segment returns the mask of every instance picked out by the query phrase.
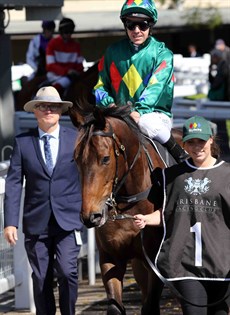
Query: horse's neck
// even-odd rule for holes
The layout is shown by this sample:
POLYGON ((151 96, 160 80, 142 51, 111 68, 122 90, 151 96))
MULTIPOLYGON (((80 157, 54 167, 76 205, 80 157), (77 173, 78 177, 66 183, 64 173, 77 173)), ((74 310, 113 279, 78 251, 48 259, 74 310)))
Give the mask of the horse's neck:
MULTIPOLYGON (((146 153, 144 150, 144 147, 142 147, 139 158, 137 160, 133 167, 130 171, 125 184, 125 189, 127 194, 132 193, 138 193, 147 189, 151 186, 151 179, 150 177, 151 173, 151 169, 147 158, 146 153)), ((134 159, 134 155, 132 158, 134 159)))

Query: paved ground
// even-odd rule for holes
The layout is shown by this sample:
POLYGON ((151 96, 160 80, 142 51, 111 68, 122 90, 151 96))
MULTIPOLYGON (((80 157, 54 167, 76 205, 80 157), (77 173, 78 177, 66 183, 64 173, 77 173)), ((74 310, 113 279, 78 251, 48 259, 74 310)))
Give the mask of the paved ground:
MULTIPOLYGON (((88 286, 88 280, 84 279, 79 283, 79 296, 76 307, 76 315, 106 315, 106 298, 103 285, 101 281, 99 274, 96 280, 96 284, 92 286, 88 286)), ((132 274, 128 272, 125 278, 124 285, 124 292, 123 299, 125 307, 126 307, 127 315, 140 315, 141 301, 140 293, 134 281, 132 274)), ((27 310, 14 310, 14 292, 10 290, 7 294, 0 296, 0 315, 6 314, 9 315, 33 315, 27 310)), ((172 297, 172 296, 168 289, 164 289, 162 296, 161 303, 161 315, 180 315, 182 314, 178 303, 176 299, 172 297)), ((60 315, 59 309, 56 315, 60 315)))

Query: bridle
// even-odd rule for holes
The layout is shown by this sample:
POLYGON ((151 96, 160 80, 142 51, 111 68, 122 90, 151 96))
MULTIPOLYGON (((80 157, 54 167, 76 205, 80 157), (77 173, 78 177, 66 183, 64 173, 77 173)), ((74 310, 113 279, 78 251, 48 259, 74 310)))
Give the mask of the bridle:
POLYGON ((149 167, 153 170, 153 165, 150 157, 147 150, 144 145, 140 140, 139 143, 138 149, 133 159, 132 164, 128 165, 126 150, 125 146, 121 143, 119 139, 116 135, 110 123, 109 123, 109 131, 105 131, 99 130, 92 132, 92 135, 95 136, 110 137, 113 141, 113 147, 116 160, 116 167, 115 174, 112 191, 109 197, 106 201, 106 205, 110 208, 108 219, 111 220, 134 219, 133 215, 118 213, 117 208, 118 203, 125 203, 129 204, 138 202, 138 201, 146 199, 151 188, 149 188, 139 193, 129 196, 122 196, 117 194, 125 182, 127 177, 134 166, 141 153, 143 149, 148 158, 149 167), (119 166, 118 157, 122 154, 124 158, 125 162, 128 166, 126 171, 120 180, 118 176, 119 166))

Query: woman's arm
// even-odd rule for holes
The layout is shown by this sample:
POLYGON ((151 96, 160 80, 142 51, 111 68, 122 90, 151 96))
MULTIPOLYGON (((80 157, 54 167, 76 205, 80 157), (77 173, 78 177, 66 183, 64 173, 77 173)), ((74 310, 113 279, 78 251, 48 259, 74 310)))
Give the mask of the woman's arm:
POLYGON ((145 215, 139 214, 135 215, 135 221, 134 221, 138 228, 139 227, 141 229, 145 228, 146 225, 157 226, 161 226, 162 222, 162 220, 161 213, 162 209, 159 209, 150 214, 145 215))

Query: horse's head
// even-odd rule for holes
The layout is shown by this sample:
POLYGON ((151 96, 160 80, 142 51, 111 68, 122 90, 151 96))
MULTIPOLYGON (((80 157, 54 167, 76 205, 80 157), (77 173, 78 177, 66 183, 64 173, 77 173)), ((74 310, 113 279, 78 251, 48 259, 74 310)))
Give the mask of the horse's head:
POLYGON ((122 108, 116 107, 114 108, 100 109, 96 108, 90 113, 88 112, 84 119, 85 124, 81 127, 75 151, 75 157, 81 174, 82 190, 82 195, 83 199, 81 216, 84 223, 87 227, 102 226, 107 220, 109 216, 109 210, 113 205, 117 187, 130 165, 131 152, 126 152, 127 147, 131 147, 137 153, 139 143, 138 132, 134 133, 122 117, 123 116, 127 117, 128 121, 138 130, 137 125, 129 118, 130 108, 122 108))

